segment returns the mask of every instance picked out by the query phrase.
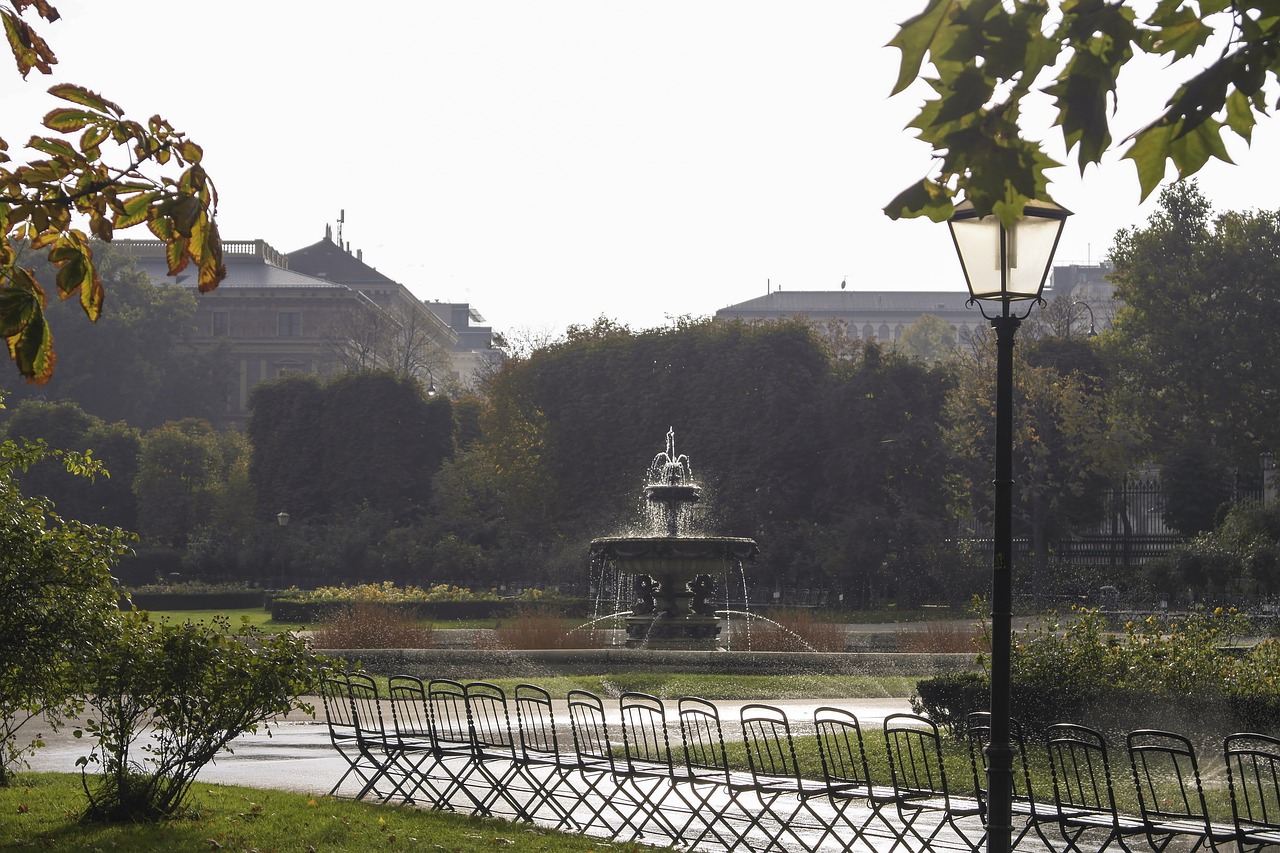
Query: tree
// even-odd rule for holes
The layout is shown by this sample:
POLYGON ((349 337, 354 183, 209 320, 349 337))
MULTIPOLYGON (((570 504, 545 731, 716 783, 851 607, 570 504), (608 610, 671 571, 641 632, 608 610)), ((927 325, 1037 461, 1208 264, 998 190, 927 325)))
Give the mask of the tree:
POLYGON ((14 474, 50 456, 59 460, 68 470, 85 476, 97 474, 99 466, 86 456, 10 440, 0 443, 0 541, 0 602, 0 647, 6 649, 0 671, 0 785, 8 785, 10 765, 39 740, 38 734, 24 744, 19 739, 22 728, 38 715, 57 728, 66 717, 81 710, 86 667, 100 655, 114 633, 118 594, 111 572, 126 549, 127 535, 122 531, 65 520, 54 512, 48 499, 22 495, 14 474))
POLYGON ((1193 181, 1167 187, 1160 195, 1160 208, 1143 227, 1119 231, 1111 249, 1117 298, 1123 302, 1110 334, 1101 339, 1116 375, 1125 407, 1140 415, 1148 434, 1147 455, 1166 469, 1165 486, 1176 472, 1192 493, 1172 500, 1191 509, 1180 513, 1179 529, 1189 536, 1214 525, 1217 506, 1196 509, 1233 468, 1256 470, 1257 454, 1280 445, 1280 342, 1280 211, 1230 212, 1215 216, 1193 181), (1216 471, 1205 470, 1201 463, 1216 463, 1216 471))
MULTIPOLYGON (((61 301, 75 296, 88 319, 96 322, 102 314, 105 292, 88 235, 76 223, 86 220, 90 234, 108 242, 117 230, 146 223, 153 235, 165 243, 170 276, 194 264, 200 292, 212 291, 226 275, 215 217, 217 193, 202 164, 203 149, 156 114, 145 124, 126 119, 122 107, 82 86, 60 83, 48 91, 62 103, 46 114, 42 124, 55 135, 31 137, 27 144, 34 159, 16 165, 5 153, 10 146, 0 138, 0 333, 20 374, 35 383, 44 383, 53 375, 55 359, 46 311, 46 286, 52 285, 61 301), (24 256, 30 251, 43 251, 58 271, 43 287, 24 256)), ((0 16, 18 70, 24 80, 33 69, 48 75, 57 61, 52 49, 25 17, 32 11, 49 24, 61 17, 48 0, 10 0, 0 6, 0 16)))
POLYGON ((140 525, 145 538, 154 543, 184 548, 190 534, 210 513, 223 480, 224 466, 221 447, 216 432, 207 421, 187 419, 164 425, 143 435, 134 490, 138 503, 140 525))
POLYGON ((1206 0, 1200 3, 1164 2, 1149 4, 1143 17, 1125 0, 928 0, 925 9, 902 25, 890 44, 902 52, 896 95, 921 78, 934 92, 910 124, 935 149, 938 173, 906 189, 884 209, 890 217, 927 215, 936 222, 951 218, 954 198, 962 194, 980 214, 995 213, 1008 225, 1019 218, 1028 199, 1049 200, 1046 170, 1058 164, 1046 154, 1044 144, 1024 136, 1023 106, 1040 98, 1052 99, 1065 150, 1076 151, 1080 170, 1098 162, 1114 145, 1108 117, 1119 95, 1117 84, 1121 69, 1141 55, 1199 62, 1198 71, 1174 90, 1163 112, 1129 138, 1124 157, 1134 162, 1144 200, 1164 178, 1168 162, 1184 177, 1194 174, 1212 157, 1230 162, 1221 134, 1227 129, 1248 142, 1259 115, 1267 114, 1268 81, 1280 72, 1280 19, 1271 0, 1206 0))
POLYGON ((29 400, 12 409, 5 424, 5 436, 16 440, 41 441, 50 447, 82 450, 104 465, 101 474, 91 479, 69 473, 59 459, 45 459, 32 464, 18 475, 21 486, 28 494, 40 494, 50 499, 61 515, 87 522, 132 529, 137 527, 136 503, 132 490, 140 446, 140 438, 136 430, 123 423, 109 424, 86 413, 73 403, 48 403, 29 400))
MULTIPOLYGON (((97 269, 111 295, 111 309, 96 324, 78 323, 73 315, 80 308, 67 302, 54 302, 45 311, 50 323, 58 326, 58 372, 42 386, 26 383, 16 374, 0 375, 0 387, 8 391, 10 403, 39 399, 75 402, 88 413, 108 421, 125 421, 143 430, 186 417, 213 419, 223 412, 233 373, 226 340, 211 348, 198 350, 188 341, 197 308, 196 297, 184 288, 153 284, 129 257, 96 239, 92 243, 97 269)), ((55 270, 46 262, 38 260, 33 266, 38 278, 54 276, 55 270)))
MULTIPOLYGON (((1124 421, 1115 417, 1098 379, 1075 368, 1071 356, 1057 362, 1055 355, 1064 348, 1034 339, 1015 351, 1015 396, 1014 469, 1016 473, 1015 520, 1031 538, 1033 561, 1031 588, 1039 593, 1052 545, 1075 524, 1091 521, 1100 511, 1100 495, 1130 460, 1129 432, 1120 428, 1124 421)), ((958 380, 948 404, 949 437, 956 468, 955 492, 979 519, 990 517, 990 461, 994 446, 995 340, 989 332, 977 338, 975 351, 956 361, 958 380)))
POLYGON ((910 326, 905 329, 897 342, 897 346, 907 355, 919 359, 927 364, 936 363, 954 351, 956 346, 955 331, 938 316, 930 314, 923 314, 910 326))

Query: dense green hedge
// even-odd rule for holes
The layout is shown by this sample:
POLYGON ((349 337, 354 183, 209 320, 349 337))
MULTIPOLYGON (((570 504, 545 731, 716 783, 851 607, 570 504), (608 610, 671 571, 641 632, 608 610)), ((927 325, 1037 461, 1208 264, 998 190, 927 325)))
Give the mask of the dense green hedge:
POLYGON ((141 592, 133 593, 126 599, 122 599, 120 605, 123 610, 129 609, 130 602, 139 609, 150 610, 225 610, 264 607, 266 603, 266 595, 263 590, 250 590, 229 592, 141 592))
MULTIPOLYGON (((1011 712, 1033 736, 1054 722, 1077 722, 1114 735, 1138 728, 1161 728, 1176 731, 1219 735, 1238 730, 1280 734, 1280 641, 1267 640, 1246 651, 1231 643, 1248 629, 1248 623, 1236 613, 1217 611, 1164 622, 1151 619, 1125 624, 1120 632, 1110 632, 1101 613, 1082 610, 1069 622, 1039 626, 1015 637, 1012 658, 1011 712)), ((940 676, 919 682, 913 704, 915 708, 959 735, 969 712, 989 708, 989 683, 985 672, 940 676)))

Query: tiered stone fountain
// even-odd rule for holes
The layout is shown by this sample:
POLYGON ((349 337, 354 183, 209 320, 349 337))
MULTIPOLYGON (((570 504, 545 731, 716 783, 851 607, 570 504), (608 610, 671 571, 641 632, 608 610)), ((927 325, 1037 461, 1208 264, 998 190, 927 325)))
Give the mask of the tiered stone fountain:
POLYGON ((668 429, 666 450, 657 455, 650 466, 644 496, 648 503, 649 535, 598 538, 592 541, 589 551, 594 564, 630 581, 636 599, 626 620, 627 646, 634 648, 700 650, 715 649, 722 627, 712 600, 717 593, 717 580, 758 554, 757 544, 752 539, 696 535, 689 532, 693 505, 701 499, 701 487, 694 482, 687 455, 676 455, 673 429, 668 429))

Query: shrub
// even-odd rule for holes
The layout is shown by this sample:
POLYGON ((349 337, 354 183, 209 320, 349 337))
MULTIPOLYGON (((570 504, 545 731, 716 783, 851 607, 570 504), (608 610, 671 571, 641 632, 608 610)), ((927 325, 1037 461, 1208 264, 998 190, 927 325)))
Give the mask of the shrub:
MULTIPOLYGON (((1235 635, 1247 629, 1245 618, 1231 611, 1214 610, 1167 621, 1155 618, 1127 623, 1120 632, 1110 632, 1100 611, 1083 609, 1065 623, 1047 623, 1015 635, 1012 650, 1011 711, 1030 732, 1039 732, 1055 721, 1078 721, 1107 732, 1121 732, 1142 726, 1205 733, 1240 727, 1272 731, 1280 718, 1280 650, 1265 642, 1242 658, 1221 651, 1235 635)), ((942 725, 958 726, 969 711, 987 707, 987 696, 966 678, 948 676, 919 683, 920 707, 942 725)), ((986 674, 974 676, 986 684, 986 674)), ((987 655, 978 656, 985 666, 987 655)))
POLYGON ((323 649, 351 649, 430 648, 435 646, 434 627, 428 624, 422 624, 394 606, 370 602, 361 602, 337 608, 327 616, 315 633, 313 639, 316 646, 323 649))
POLYGON ((227 619, 176 625, 152 622, 145 610, 124 614, 119 640, 103 646, 90 671, 96 687, 89 703, 94 711, 82 727, 95 741, 92 754, 78 759, 89 803, 83 818, 92 821, 149 821, 171 816, 182 806, 197 773, 238 735, 256 731, 259 725, 295 709, 312 710, 297 698, 315 689, 323 663, 311 655, 303 639, 287 633, 265 634, 246 624, 233 632, 227 619), (88 765, 100 764, 103 774, 91 785, 88 765))
POLYGON ((902 651, 914 653, 952 653, 971 652, 980 647, 985 648, 989 646, 984 636, 972 626, 963 626, 953 622, 926 622, 923 629, 903 630, 899 632, 899 641, 902 651))
POLYGON ((986 674, 978 672, 950 673, 917 682, 917 694, 910 699, 913 712, 927 716, 958 739, 964 736, 968 714, 974 711, 985 710, 989 707, 990 687, 986 674))
POLYGON ((493 643, 498 649, 521 649, 599 648, 605 644, 601 632, 591 629, 566 629, 562 615, 555 608, 545 607, 522 606, 515 611, 511 619, 498 625, 494 632, 493 643))
POLYGON ((783 609, 771 612, 771 616, 751 618, 745 628, 746 634, 745 640, 735 635, 732 642, 734 648, 746 648, 753 651, 835 652, 846 650, 845 630, 842 624, 830 621, 824 615, 808 609, 783 609))

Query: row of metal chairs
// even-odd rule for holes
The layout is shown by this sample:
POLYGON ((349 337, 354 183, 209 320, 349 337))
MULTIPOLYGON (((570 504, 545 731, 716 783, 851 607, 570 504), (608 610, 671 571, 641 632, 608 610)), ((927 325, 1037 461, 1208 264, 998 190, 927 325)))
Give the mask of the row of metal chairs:
MULTIPOLYGON (((1055 827, 1067 851, 1104 850, 1112 845, 1129 852, 1132 839, 1142 839, 1158 853, 1179 842, 1178 850, 1233 850, 1256 851, 1280 846, 1280 739, 1259 733, 1228 734, 1223 743, 1223 769, 1231 806, 1231 821, 1213 819, 1207 806, 1199 762, 1191 739, 1176 733, 1149 728, 1127 733, 1125 742, 1138 808, 1137 814, 1127 814, 1118 807, 1107 742, 1102 733, 1082 725, 1061 722, 1048 727, 1043 740, 1052 784, 1052 800, 1038 799, 1033 788, 1025 735, 1014 720, 1011 735, 1019 763, 1014 776, 1013 812, 1024 821, 1013 843, 1034 831, 1049 850, 1055 847, 1044 833, 1046 827, 1055 827)), ((986 805, 986 763, 983 748, 990 736, 990 713, 976 712, 968 716, 968 738, 974 786, 980 803, 986 805)))
MULTIPOLYGON (((392 676, 384 696, 366 673, 350 673, 325 680, 323 696, 331 741, 349 765, 330 793, 334 794, 354 774, 360 798, 398 799, 439 808, 509 818, 624 840, 665 841, 692 849, 737 849, 980 850, 985 842, 986 800, 983 744, 989 734, 989 714, 974 714, 968 722, 973 785, 961 795, 947 780, 939 729, 925 717, 891 714, 882 725, 890 779, 880 785, 871 779, 866 743, 857 716, 841 708, 820 707, 813 719, 823 778, 807 778, 801 770, 791 725, 782 709, 759 703, 743 705, 740 715, 748 772, 736 772, 730 763, 719 711, 713 703, 692 696, 678 699, 671 718, 663 701, 643 693, 625 693, 619 698, 620 725, 612 732, 602 698, 581 689, 567 693, 567 726, 558 727, 552 698, 542 687, 522 683, 509 697, 493 683, 392 676)), ((1131 733, 1130 752, 1142 815, 1125 816, 1116 807, 1105 740, 1084 726, 1052 726, 1047 740, 1055 800, 1036 800, 1023 735, 1015 725, 1014 738, 1022 768, 1015 782, 1016 844, 1027 844, 1031 832, 1047 850, 1100 850, 1143 834, 1159 852, 1180 836, 1212 850, 1228 840, 1251 852, 1279 842, 1280 742, 1260 735, 1232 735, 1227 754, 1235 821, 1230 826, 1209 821, 1194 752, 1185 738, 1161 732, 1131 733), (1056 843, 1044 831, 1057 826, 1056 843)))
POLYGON ((783 710, 760 702, 743 706, 739 715, 749 771, 733 770, 717 705, 696 697, 680 697, 670 718, 663 700, 638 692, 619 697, 620 731, 612 732, 603 699, 585 690, 567 693, 568 743, 563 743, 550 694, 534 684, 518 685, 509 699, 500 687, 487 683, 391 676, 385 697, 366 673, 350 673, 325 680, 322 695, 331 741, 348 766, 330 793, 335 794, 353 775, 358 783, 356 798, 372 797, 526 821, 623 840, 663 841, 695 849, 866 849, 885 850, 980 849, 983 834, 978 800, 947 795, 939 730, 925 718, 900 713, 885 720, 884 735, 894 773, 888 785, 872 783, 861 726, 853 713, 834 707, 819 708, 816 719, 824 778, 806 778, 801 770, 791 726, 783 710))

